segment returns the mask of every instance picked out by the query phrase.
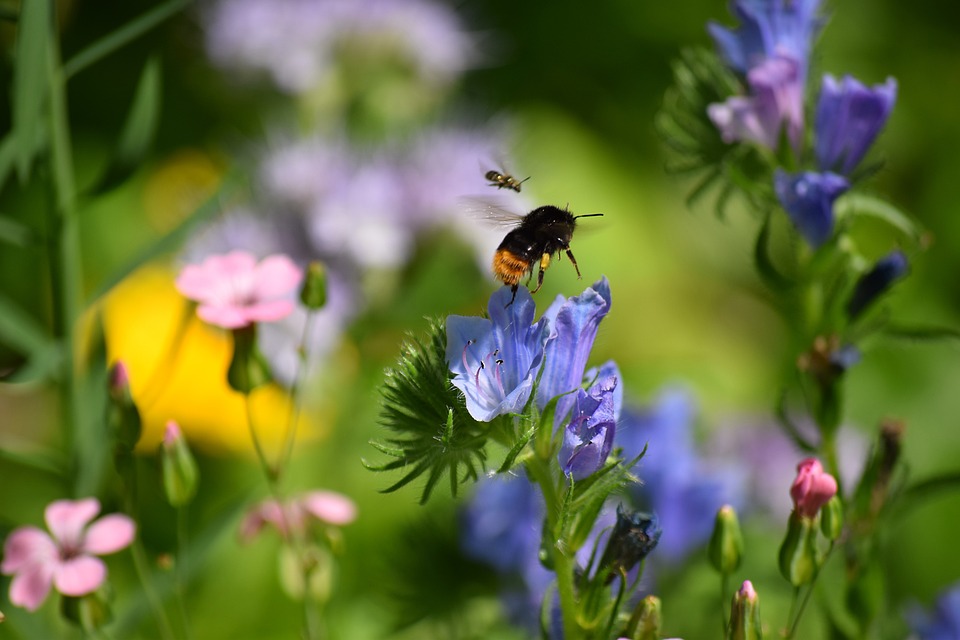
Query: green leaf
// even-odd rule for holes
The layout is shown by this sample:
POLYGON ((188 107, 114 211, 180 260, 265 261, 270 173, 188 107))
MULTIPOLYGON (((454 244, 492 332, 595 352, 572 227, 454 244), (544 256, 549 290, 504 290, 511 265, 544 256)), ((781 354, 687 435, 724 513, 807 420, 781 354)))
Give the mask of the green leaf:
POLYGON ((771 215, 768 213, 765 217, 757 237, 754 248, 754 263, 758 273, 765 284, 773 291, 782 291, 791 287, 793 283, 778 271, 770 258, 768 249, 770 240, 771 215))
POLYGON ((505 473, 510 471, 513 467, 517 458, 533 437, 536 432, 536 427, 531 427, 521 436, 507 454, 503 462, 496 473, 505 473))
POLYGON ((14 246, 23 247, 28 245, 34 237, 31 231, 27 226, 16 221, 0 217, 0 242, 4 242, 14 246))
POLYGON ((51 2, 44 0, 23 1, 17 32, 16 57, 13 74, 12 103, 13 136, 16 140, 16 167, 21 184, 29 179, 31 164, 36 153, 41 132, 47 88, 47 59, 52 29, 51 2))
POLYGON ((0 341, 28 357, 48 349, 53 342, 49 337, 41 324, 11 300, 0 294, 0 341))
POLYGON ((925 343, 931 343, 947 341, 956 341, 960 340, 960 329, 950 327, 922 326, 909 326, 887 325, 882 332, 884 336, 897 339, 925 343))
POLYGON ((162 84, 161 63, 159 57, 153 56, 147 62, 143 70, 113 157, 94 190, 95 193, 102 193, 124 182, 140 165, 155 137, 159 121, 161 108, 162 84))
POLYGON ((877 197, 860 193, 847 193, 837 199, 834 205, 834 213, 837 221, 852 220, 858 217, 867 217, 877 219, 881 221, 910 238, 916 243, 921 244, 923 239, 923 231, 909 216, 888 202, 877 197))
POLYGON ((98 40, 81 51, 63 65, 64 78, 68 79, 116 51, 158 25, 189 5, 189 0, 172 0, 158 6, 98 40))

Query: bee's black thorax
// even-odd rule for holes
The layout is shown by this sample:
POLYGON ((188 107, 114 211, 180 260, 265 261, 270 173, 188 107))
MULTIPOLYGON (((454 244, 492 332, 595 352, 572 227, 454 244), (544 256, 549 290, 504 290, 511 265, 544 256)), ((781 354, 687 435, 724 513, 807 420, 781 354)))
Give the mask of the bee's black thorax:
POLYGON ((552 254, 568 249, 575 229, 575 219, 572 213, 554 206, 540 206, 524 216, 519 226, 507 233, 497 250, 506 250, 519 257, 532 262, 539 259, 545 254, 552 254))

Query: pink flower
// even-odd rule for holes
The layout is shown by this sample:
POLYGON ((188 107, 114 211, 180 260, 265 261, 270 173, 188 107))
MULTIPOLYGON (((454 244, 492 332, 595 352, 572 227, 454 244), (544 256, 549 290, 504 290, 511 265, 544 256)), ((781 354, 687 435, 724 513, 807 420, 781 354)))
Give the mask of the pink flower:
POLYGON ((10 603, 34 611, 44 602, 52 585, 60 593, 69 596, 81 596, 95 591, 105 581, 107 570, 103 561, 93 556, 114 553, 131 544, 135 533, 135 524, 128 516, 113 513, 90 523, 100 511, 100 502, 93 497, 77 501, 61 500, 53 502, 45 508, 45 521, 53 537, 36 527, 26 526, 14 530, 5 541, 4 556, 0 571, 14 575, 10 588, 10 603))
POLYGON ((329 525, 342 526, 354 521, 357 515, 355 503, 344 495, 330 491, 316 490, 286 501, 283 510, 277 500, 266 500, 255 507, 244 519, 240 526, 240 536, 242 541, 246 542, 254 538, 267 523, 273 525, 284 539, 289 538, 291 533, 303 536, 312 520, 329 525))
POLYGON ((228 329, 242 328, 256 322, 270 322, 279 320, 290 314, 294 308, 293 296, 302 278, 302 271, 285 255, 269 256, 258 263, 253 255, 242 251, 234 251, 225 255, 210 256, 199 265, 187 265, 176 279, 176 287, 184 296, 199 303, 197 312, 200 318, 209 323, 228 329))
POLYGON ((799 463, 797 467, 797 476, 790 489, 790 493, 795 509, 801 517, 814 518, 822 507, 838 492, 838 485, 833 476, 824 472, 822 465, 816 458, 807 458, 799 463))

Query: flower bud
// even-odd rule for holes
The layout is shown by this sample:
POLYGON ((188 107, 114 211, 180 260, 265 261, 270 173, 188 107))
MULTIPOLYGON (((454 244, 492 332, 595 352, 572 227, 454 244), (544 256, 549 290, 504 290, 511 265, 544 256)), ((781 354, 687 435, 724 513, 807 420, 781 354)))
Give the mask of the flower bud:
POLYGON ((326 274, 324 266, 320 261, 313 261, 308 265, 303 285, 300 294, 300 300, 307 309, 314 310, 322 308, 326 304, 327 294, 327 289, 326 274))
POLYGON ((108 604, 99 591, 95 591, 89 594, 77 597, 64 595, 61 600, 61 616, 80 627, 88 634, 100 629, 111 621, 112 615, 108 604))
POLYGON ((790 489, 790 494, 794 504, 795 511, 804 518, 815 518, 823 505, 836 495, 838 488, 836 480, 829 474, 824 471, 821 463, 816 458, 807 458, 799 463, 797 469, 797 476, 790 489))
POLYGON ((621 573, 626 573, 645 558, 658 544, 661 532, 656 515, 642 512, 626 512, 620 504, 617 509, 617 519, 600 562, 598 572, 608 571, 606 582, 610 582, 621 573))
POLYGON ((851 321, 855 319, 890 288, 896 281, 907 274, 909 266, 906 256, 900 251, 894 251, 877 261, 873 268, 859 279, 847 304, 847 314, 851 321))
POLYGON ((838 497, 835 496, 825 504, 821 511, 821 531, 826 538, 831 541, 835 541, 839 538, 843 528, 843 505, 838 497))
POLYGON ((640 601, 633 612, 626 631, 628 640, 659 640, 661 636, 662 617, 661 610, 661 601, 657 596, 649 595, 640 601))
POLYGON ((811 581, 816 571, 819 559, 816 544, 816 529, 812 520, 798 515, 796 511, 790 515, 787 533, 779 551, 779 566, 781 573, 793 586, 798 587, 811 581))
POLYGON ((130 453, 140 438, 142 429, 141 417, 131 395, 128 369, 122 361, 117 361, 110 369, 108 376, 108 390, 110 401, 108 409, 107 421, 111 431, 117 441, 117 453, 130 453))
POLYGON ((186 441, 177 423, 169 420, 166 427, 160 450, 164 493, 167 500, 173 507, 181 507, 189 503, 195 494, 198 482, 198 473, 197 466, 186 441))
POLYGON ((732 599, 730 623, 730 640, 760 640, 762 636, 762 628, 759 609, 759 597, 750 581, 746 579, 732 599))
POLYGON ((726 575, 731 573, 739 567, 743 551, 743 539, 737 515, 732 506, 725 505, 717 511, 713 532, 708 547, 708 553, 711 564, 722 574, 726 575))

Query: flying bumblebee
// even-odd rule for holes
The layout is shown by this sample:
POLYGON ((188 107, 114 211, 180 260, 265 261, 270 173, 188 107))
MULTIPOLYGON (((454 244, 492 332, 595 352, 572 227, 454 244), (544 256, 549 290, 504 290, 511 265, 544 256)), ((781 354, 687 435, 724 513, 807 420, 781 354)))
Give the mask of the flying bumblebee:
POLYGON ((548 205, 539 207, 522 217, 518 225, 505 236, 495 252, 492 264, 494 275, 505 284, 511 286, 513 295, 508 306, 513 303, 521 280, 526 274, 531 279, 535 263, 539 260, 539 270, 536 288, 530 293, 536 293, 542 286, 545 271, 549 265, 553 254, 564 251, 576 270, 578 278, 582 278, 579 269, 569 245, 575 229, 577 218, 601 216, 604 214, 587 214, 576 216, 569 211, 555 206, 548 205))
POLYGON ((484 175, 485 179, 489 181, 489 186, 494 186, 499 189, 508 188, 520 193, 522 183, 530 179, 529 176, 523 180, 519 180, 508 174, 498 170, 489 170, 484 175))

